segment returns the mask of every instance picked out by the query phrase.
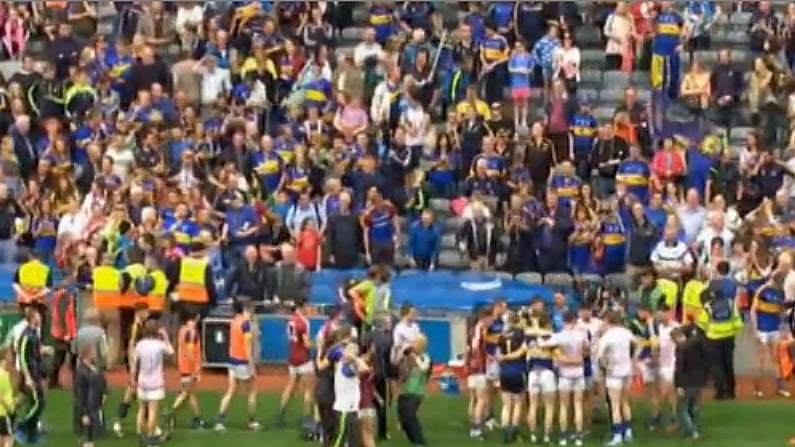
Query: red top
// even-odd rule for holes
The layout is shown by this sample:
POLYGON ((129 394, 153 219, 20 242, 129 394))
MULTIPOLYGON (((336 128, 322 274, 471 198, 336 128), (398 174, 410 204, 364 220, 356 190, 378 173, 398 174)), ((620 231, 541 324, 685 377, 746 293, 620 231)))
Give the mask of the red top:
POLYGON ((633 2, 630 6, 630 12, 633 19, 634 25, 637 33, 643 35, 652 32, 652 28, 655 5, 654 2, 648 1, 644 2, 633 2))
POLYGON ((674 177, 684 176, 686 167, 683 153, 678 150, 662 150, 655 153, 652 163, 652 169, 655 175, 662 180, 668 180, 674 177))
POLYGON ((310 351, 306 343, 308 335, 309 327, 308 321, 304 316, 294 313, 289 320, 287 325, 288 349, 288 364, 291 366, 300 366, 309 362, 311 358, 310 351))
POLYGON ((360 376, 360 409, 370 409, 375 408, 375 386, 374 375, 372 371, 368 371, 360 376))
POLYGON ((319 248, 322 242, 322 237, 318 230, 312 229, 305 229, 298 235, 296 243, 296 254, 297 260, 305 269, 312 270, 316 269, 319 264, 319 248))
POLYGON ((486 359, 484 338, 485 328, 481 323, 477 323, 470 330, 467 338, 468 342, 466 354, 466 365, 469 375, 477 375, 485 373, 486 365, 486 359))

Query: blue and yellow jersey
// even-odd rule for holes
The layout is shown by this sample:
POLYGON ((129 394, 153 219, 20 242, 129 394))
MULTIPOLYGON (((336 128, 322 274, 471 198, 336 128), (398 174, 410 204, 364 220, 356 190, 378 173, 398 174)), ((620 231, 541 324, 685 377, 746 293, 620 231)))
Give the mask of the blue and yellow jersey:
POLYGON ((505 161, 500 155, 494 154, 488 154, 482 153, 475 156, 473 160, 470 173, 475 176, 475 168, 480 160, 484 160, 485 162, 487 171, 492 174, 500 174, 504 171, 505 167, 505 161))
POLYGON ((369 9, 369 25, 374 28, 376 35, 376 40, 380 42, 387 40, 394 31, 394 11, 389 7, 385 5, 376 5, 369 9))
POLYGON ((252 154, 253 163, 255 172, 259 175, 259 179, 261 183, 267 190, 272 192, 276 190, 281 182, 284 168, 284 161, 278 153, 271 151, 267 152, 263 151, 259 151, 252 154))
POLYGON ((554 370, 556 356, 558 352, 557 348, 553 347, 544 347, 540 346, 540 342, 549 340, 553 335, 552 329, 546 328, 541 328, 533 324, 526 328, 524 333, 525 337, 526 353, 527 370, 541 369, 554 370))
POLYGON ((600 235, 605 247, 605 260, 608 265, 613 265, 623 263, 625 259, 626 249, 626 233, 622 224, 618 221, 608 221, 601 221, 600 235))
POLYGON ((649 189, 651 174, 651 170, 649 165, 646 161, 640 160, 625 160, 619 164, 616 178, 619 182, 624 183, 627 187, 628 192, 638 198, 644 204, 648 203, 649 197, 649 189))
POLYGON ((328 79, 321 77, 304 83, 304 106, 307 108, 315 108, 322 110, 327 106, 332 99, 332 85, 328 79))
POLYGON ((189 250, 194 237, 199 235, 200 230, 198 226, 195 222, 188 220, 176 220, 171 222, 168 226, 164 227, 164 231, 171 233, 182 250, 189 250))
POLYGON ((657 15, 654 24, 654 35, 652 45, 652 50, 654 54, 664 56, 671 56, 675 54, 676 49, 680 44, 680 37, 683 31, 684 23, 683 17, 676 11, 666 11, 657 15))
POLYGON ((753 305, 756 310, 757 329, 761 332, 772 332, 779 331, 782 323, 783 317, 785 298, 783 289, 771 286, 766 284, 759 288, 756 292, 753 305))
POLYGON ((308 168, 297 166, 290 166, 287 170, 287 188, 293 191, 298 192, 302 191, 311 186, 309 175, 310 173, 308 168))
POLYGON ((751 296, 755 296, 756 292, 766 283, 768 279, 767 275, 754 265, 748 267, 746 284, 745 286, 747 293, 751 296))
POLYGON ((653 350, 657 345, 657 339, 659 332, 659 328, 657 322, 655 321, 642 320, 637 317, 630 322, 630 329, 636 337, 640 351, 637 357, 642 360, 649 359, 652 357, 653 350))
POLYGON ((484 337, 486 354, 492 356, 497 354, 499 350, 501 338, 505 331, 505 324, 502 318, 494 318, 490 325, 486 329, 484 337))
POLYGON ((569 129, 572 135, 573 141, 573 147, 576 154, 580 156, 587 155, 591 150, 597 134, 598 126, 598 122, 591 114, 578 112, 573 115, 569 124, 569 129))
POLYGON ((489 63, 494 63, 494 62, 507 59, 509 54, 509 46, 507 41, 503 36, 495 34, 491 36, 487 36, 482 39, 480 43, 480 52, 482 59, 489 63))
MULTIPOLYGON (((500 352, 504 355, 508 355, 522 349, 525 345, 525 337, 523 329, 519 327, 509 327, 501 339, 500 344, 500 352)), ((514 359, 504 360, 500 361, 500 368, 503 373, 516 374, 524 374, 526 362, 524 358, 521 356, 514 359)))
POLYGON ((580 179, 576 177, 559 174, 554 174, 550 180, 549 185, 552 188, 558 193, 558 201, 561 206, 573 206, 579 196, 579 194, 582 183, 580 179))

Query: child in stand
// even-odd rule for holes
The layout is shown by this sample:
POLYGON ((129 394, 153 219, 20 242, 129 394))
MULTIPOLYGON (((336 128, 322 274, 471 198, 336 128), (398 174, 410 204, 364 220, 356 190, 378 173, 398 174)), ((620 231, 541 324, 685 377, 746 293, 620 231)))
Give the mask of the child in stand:
POLYGON ((677 390, 678 402, 677 406, 680 420, 680 426, 685 436, 694 440, 700 439, 699 410, 701 390, 706 386, 709 368, 707 351, 703 334, 695 324, 691 323, 685 326, 675 328, 671 332, 671 338, 676 345, 675 358, 674 384, 677 390))

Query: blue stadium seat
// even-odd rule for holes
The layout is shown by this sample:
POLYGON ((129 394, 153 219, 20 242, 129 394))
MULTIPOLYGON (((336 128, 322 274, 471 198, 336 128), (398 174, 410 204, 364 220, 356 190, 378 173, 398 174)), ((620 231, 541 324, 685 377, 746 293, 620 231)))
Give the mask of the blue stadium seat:
POLYGON ((445 268, 456 270, 463 269, 469 267, 467 260, 463 257, 459 251, 455 250, 442 250, 439 256, 439 266, 445 268))
POLYGON ((537 285, 538 284, 543 284, 543 277, 540 273, 534 272, 523 272, 516 275, 515 279, 524 283, 537 285))

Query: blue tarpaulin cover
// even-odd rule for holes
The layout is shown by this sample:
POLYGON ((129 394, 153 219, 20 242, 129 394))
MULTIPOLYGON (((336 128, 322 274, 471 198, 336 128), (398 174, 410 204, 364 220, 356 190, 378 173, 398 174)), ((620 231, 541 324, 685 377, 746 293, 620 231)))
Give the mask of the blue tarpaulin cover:
MULTIPOLYGON (((444 271, 428 272, 405 271, 392 277, 390 283, 393 307, 407 301, 420 309, 469 310, 478 305, 491 302, 495 297, 501 297, 514 304, 526 303, 536 297, 541 297, 546 303, 551 303, 554 294, 544 286, 532 285, 516 280, 499 278, 492 274, 469 272, 448 272, 444 271)), ((339 299, 338 290, 345 280, 351 278, 366 279, 366 272, 362 270, 323 270, 312 273, 312 283, 310 301, 314 304, 330 304, 337 303, 339 299)))

